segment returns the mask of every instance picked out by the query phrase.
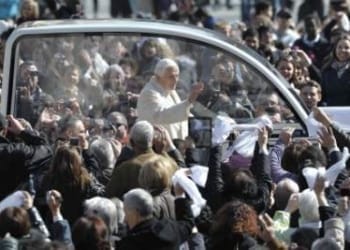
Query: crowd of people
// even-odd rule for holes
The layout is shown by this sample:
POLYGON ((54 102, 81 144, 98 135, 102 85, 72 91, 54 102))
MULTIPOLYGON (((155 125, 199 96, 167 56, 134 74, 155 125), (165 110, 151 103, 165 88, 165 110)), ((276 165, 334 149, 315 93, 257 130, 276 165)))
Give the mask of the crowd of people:
MULTIPOLYGON (((294 115, 274 90, 264 86, 264 80, 259 78, 242 63, 218 51, 166 37, 114 36, 110 34, 99 36, 62 35, 40 39, 27 37, 19 41, 16 77, 16 114, 0 117, 0 249, 99 249, 194 249, 198 250, 245 249, 350 249, 350 194, 349 157, 350 137, 317 106, 348 106, 350 102, 350 25, 347 1, 331 0, 328 15, 320 2, 316 13, 311 7, 314 1, 304 0, 295 20, 290 9, 293 1, 243 1, 242 22, 233 23, 215 18, 204 8, 208 1, 154 1, 151 17, 183 22, 214 30, 247 46, 273 64, 320 125, 317 142, 293 138, 293 128, 284 128, 273 145, 268 144, 276 123, 294 123, 294 115), (222 140, 215 139, 210 130, 210 118, 215 123, 218 115, 236 123, 247 121, 256 123, 259 128, 252 130, 233 130, 222 140), (211 145, 196 148, 196 139, 193 134, 201 130, 205 126, 205 137, 213 136, 211 145), (192 115, 208 117, 205 123, 193 120, 193 131, 190 135, 188 120, 192 115)), ((83 18, 81 3, 77 0, 53 1, 21 0, 23 1, 0 1, 1 31, 1 51, 6 40, 16 26, 29 20, 83 18)), ((139 13, 133 13, 132 1, 113 1, 113 16, 145 18, 139 13)), ((225 1, 226 8, 233 9, 231 1, 225 1)))

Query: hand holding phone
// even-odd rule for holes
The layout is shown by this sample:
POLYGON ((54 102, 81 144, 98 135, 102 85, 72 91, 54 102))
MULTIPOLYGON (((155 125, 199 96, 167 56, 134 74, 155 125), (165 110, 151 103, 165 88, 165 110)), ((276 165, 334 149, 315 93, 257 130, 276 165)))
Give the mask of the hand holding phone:
POLYGON ((70 140, 70 146, 79 146, 80 142, 79 144, 80 141, 78 137, 71 137, 70 140))
POLYGON ((56 190, 51 190, 46 193, 46 200, 51 212, 53 216, 57 216, 60 212, 61 203, 63 202, 63 199, 61 194, 56 190))
POLYGON ((200 148, 203 147, 211 147, 212 137, 212 122, 211 118, 203 117, 190 117, 189 120, 189 135, 193 141, 196 147, 200 148))

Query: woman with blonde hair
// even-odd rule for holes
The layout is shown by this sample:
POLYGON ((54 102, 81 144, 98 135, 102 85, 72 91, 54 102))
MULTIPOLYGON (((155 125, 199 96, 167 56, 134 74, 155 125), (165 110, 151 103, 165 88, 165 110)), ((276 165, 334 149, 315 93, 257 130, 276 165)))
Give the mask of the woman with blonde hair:
POLYGON ((140 171, 138 180, 141 187, 148 191, 152 196, 154 200, 154 212, 155 217, 160 218, 169 218, 176 219, 175 217, 174 196, 170 193, 172 181, 171 180, 174 170, 173 165, 171 161, 165 157, 160 155, 155 155, 147 160, 144 164, 140 171))
POLYGON ((20 16, 17 20, 17 25, 19 25, 27 21, 34 21, 39 19, 39 5, 37 1, 33 0, 23 0, 20 9, 20 16))

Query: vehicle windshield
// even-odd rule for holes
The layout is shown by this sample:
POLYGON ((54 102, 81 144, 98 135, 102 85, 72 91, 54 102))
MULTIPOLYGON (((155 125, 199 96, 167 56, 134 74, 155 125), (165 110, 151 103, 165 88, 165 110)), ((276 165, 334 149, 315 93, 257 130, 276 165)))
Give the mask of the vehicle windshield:
MULTIPOLYGON (((22 117, 29 121, 32 126, 42 126, 43 115, 48 115, 57 121, 67 113, 78 114, 86 118, 103 119, 111 112, 116 111, 123 113, 127 118, 130 127, 137 118, 137 104, 138 96, 144 85, 152 78, 156 63, 162 58, 170 58, 175 60, 179 66, 180 70, 179 80, 176 89, 181 99, 186 99, 193 85, 199 81, 204 83, 205 89, 192 109, 194 115, 200 117, 214 117, 219 114, 233 118, 238 123, 252 123, 255 118, 266 112, 276 124, 296 124, 296 119, 292 108, 288 106, 278 92, 264 76, 242 60, 215 47, 189 40, 165 36, 146 36, 139 34, 127 34, 111 33, 98 35, 94 34, 65 34, 46 36, 25 36, 18 41, 16 51, 16 64, 13 77, 16 91, 16 97, 14 110, 17 117, 22 117)), ((277 74, 273 68, 264 62, 271 70, 277 74)))

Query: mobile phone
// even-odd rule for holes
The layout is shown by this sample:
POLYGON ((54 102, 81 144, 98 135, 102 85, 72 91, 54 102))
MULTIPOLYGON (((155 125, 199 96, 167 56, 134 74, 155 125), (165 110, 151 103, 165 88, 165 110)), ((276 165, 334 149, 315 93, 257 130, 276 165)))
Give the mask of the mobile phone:
POLYGON ((211 147, 212 137, 212 119, 207 117, 190 117, 189 120, 188 124, 189 128, 189 135, 193 141, 196 147, 201 148, 206 147, 204 148, 211 147))
POLYGON ((79 146, 79 138, 75 137, 71 137, 70 140, 70 145, 73 146, 79 146))
POLYGON ((46 202, 49 203, 50 197, 51 195, 54 196, 54 197, 58 203, 62 203, 63 199, 61 195, 58 195, 51 191, 48 191, 46 194, 46 202))

